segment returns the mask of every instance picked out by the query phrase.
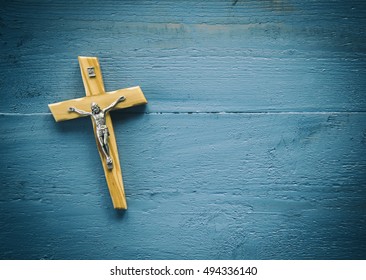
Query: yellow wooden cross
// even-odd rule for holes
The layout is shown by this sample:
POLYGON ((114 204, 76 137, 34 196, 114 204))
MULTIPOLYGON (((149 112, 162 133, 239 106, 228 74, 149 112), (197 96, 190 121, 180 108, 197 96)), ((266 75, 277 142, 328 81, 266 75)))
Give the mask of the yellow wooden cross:
MULTIPOLYGON (((78 118, 84 116, 71 111, 68 109, 74 107, 87 112, 91 112, 91 103, 97 103, 102 109, 107 107, 121 98, 123 102, 117 103, 113 109, 120 109, 140 105, 147 104, 147 101, 139 86, 108 92, 105 91, 103 80, 98 58, 94 57, 78 57, 82 77, 86 93, 86 97, 61 102, 48 105, 53 115, 56 122, 78 118)), ((119 209, 127 209, 127 204, 126 202, 118 153, 114 131, 109 113, 107 112, 105 116, 105 123, 108 129, 109 135, 108 143, 110 156, 113 161, 113 168, 107 164, 106 158, 98 139, 95 121, 93 121, 93 127, 98 149, 104 170, 106 179, 112 200, 114 208, 119 209)))

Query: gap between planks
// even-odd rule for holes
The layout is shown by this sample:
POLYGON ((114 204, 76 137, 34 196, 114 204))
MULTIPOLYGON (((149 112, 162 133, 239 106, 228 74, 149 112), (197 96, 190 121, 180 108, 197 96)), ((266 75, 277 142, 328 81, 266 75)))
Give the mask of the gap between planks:
MULTIPOLYGON (((222 111, 200 112, 176 112, 173 111, 169 112, 129 112, 126 114, 134 114, 157 115, 200 115, 219 114, 223 115, 227 114, 255 115, 322 115, 337 114, 341 115, 358 114, 365 114, 366 111, 272 111, 274 112, 268 111, 222 111)), ((0 116, 11 116, 9 117, 18 116, 51 116, 51 113, 4 113, 0 112, 0 116)))

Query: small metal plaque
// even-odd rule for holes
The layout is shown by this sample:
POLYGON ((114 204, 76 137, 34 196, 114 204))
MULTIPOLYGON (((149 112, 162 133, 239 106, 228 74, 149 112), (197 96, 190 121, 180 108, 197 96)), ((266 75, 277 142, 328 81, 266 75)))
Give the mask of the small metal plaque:
POLYGON ((96 77, 96 76, 95 72, 94 67, 89 67, 87 68, 88 74, 88 75, 90 78, 95 77, 96 77))

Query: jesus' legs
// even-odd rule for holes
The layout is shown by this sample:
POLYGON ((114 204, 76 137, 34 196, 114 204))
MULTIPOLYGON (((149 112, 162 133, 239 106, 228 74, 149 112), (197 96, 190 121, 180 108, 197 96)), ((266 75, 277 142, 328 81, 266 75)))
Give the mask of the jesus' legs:
POLYGON ((108 131, 106 130, 102 130, 97 133, 99 143, 103 152, 106 157, 106 161, 108 169, 112 169, 113 167, 113 162, 109 154, 108 139, 108 131))

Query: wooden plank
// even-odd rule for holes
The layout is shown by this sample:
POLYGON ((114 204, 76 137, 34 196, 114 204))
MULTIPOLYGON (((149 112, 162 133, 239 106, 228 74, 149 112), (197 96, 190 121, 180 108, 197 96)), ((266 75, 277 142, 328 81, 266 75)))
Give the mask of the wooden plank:
POLYGON ((310 3, 302 1, 238 1, 235 6, 229 1, 206 1, 194 4, 190 1, 180 1, 125 3, 105 2, 101 7, 99 1, 88 1, 78 0, 65 6, 62 1, 44 3, 35 9, 32 4, 22 1, 12 1, 2 5, 1 30, 2 36, 0 72, 4 74, 0 80, 0 90, 2 97, 0 112, 27 113, 48 111, 46 105, 60 100, 60 89, 66 99, 78 98, 83 88, 78 76, 78 67, 75 57, 82 54, 99 56, 108 75, 105 80, 108 89, 140 85, 148 95, 151 104, 147 108, 149 112, 194 112, 303 111, 365 111, 366 65, 365 51, 366 47, 365 6, 362 1, 338 1, 330 5, 328 1, 314 1, 310 3), (85 31, 89 38, 81 37, 80 30, 85 31))
POLYGON ((0 156, 3 163, 0 168, 2 183, 0 190, 0 258, 55 259, 312 259, 365 259, 366 215, 365 211, 366 113, 334 114, 325 113, 313 114, 154 114, 132 115, 112 111, 118 147, 123 151, 122 162, 129 209, 123 216, 113 212, 93 142, 91 129, 80 129, 85 120, 77 120, 56 125, 50 115, 2 116, 2 127, 0 156))

